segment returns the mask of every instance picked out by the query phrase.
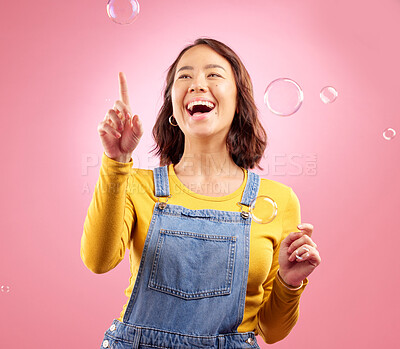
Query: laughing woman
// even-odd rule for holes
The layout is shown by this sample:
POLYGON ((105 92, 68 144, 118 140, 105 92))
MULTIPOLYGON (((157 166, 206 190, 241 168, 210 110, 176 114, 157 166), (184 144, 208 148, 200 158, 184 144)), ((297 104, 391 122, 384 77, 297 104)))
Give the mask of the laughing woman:
POLYGON ((216 348, 259 348, 255 335, 260 335, 265 342, 274 343, 286 337, 298 320, 300 296, 308 283, 307 278, 322 261, 312 237, 312 224, 301 224, 299 200, 291 188, 275 181, 261 178, 250 170, 258 166, 267 144, 265 132, 259 120, 250 77, 238 56, 224 43, 203 37, 182 50, 168 71, 163 102, 153 129, 156 153, 160 156, 160 167, 150 170, 133 168, 132 155, 143 133, 141 121, 131 111, 125 74, 119 73, 120 97, 98 125, 98 132, 104 148, 99 178, 88 210, 81 242, 81 257, 87 268, 98 274, 109 272, 121 262, 128 247, 131 269, 130 285, 125 291, 128 300, 105 334, 100 348, 216 348), (258 195, 270 196, 278 204, 278 214, 270 224, 254 224, 247 213, 249 204, 258 195))

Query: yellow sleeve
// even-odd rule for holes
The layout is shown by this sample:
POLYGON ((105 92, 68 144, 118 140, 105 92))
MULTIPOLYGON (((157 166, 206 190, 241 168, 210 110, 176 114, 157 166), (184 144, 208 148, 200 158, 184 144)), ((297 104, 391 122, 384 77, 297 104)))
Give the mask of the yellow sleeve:
MULTIPOLYGON (((293 291, 286 288, 276 279, 276 274, 279 267, 278 257, 280 242, 274 249, 273 260, 269 275, 263 284, 264 294, 262 305, 258 314, 258 322, 257 329, 259 334, 267 344, 272 344, 285 338, 296 324, 299 314, 299 306, 300 296, 308 282, 307 278, 303 281, 303 285, 301 289, 293 291)), ((299 200, 291 188, 288 201, 284 210, 281 241, 291 232, 298 231, 297 226, 301 223, 300 208, 299 200)))
POLYGON ((103 153, 99 177, 94 192, 92 200, 89 206, 86 218, 84 224, 83 234, 81 240, 81 248, 80 253, 82 261, 88 269, 97 274, 105 273, 117 266, 124 257, 127 248, 131 230, 136 218, 134 207, 132 201, 127 192, 130 170, 133 163, 132 159, 127 163, 120 163, 109 158, 103 153))

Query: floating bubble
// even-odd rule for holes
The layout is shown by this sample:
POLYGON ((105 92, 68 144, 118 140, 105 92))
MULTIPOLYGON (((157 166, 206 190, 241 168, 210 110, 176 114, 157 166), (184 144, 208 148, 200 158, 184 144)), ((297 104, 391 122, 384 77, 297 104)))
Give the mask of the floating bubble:
POLYGON ((396 134, 396 131, 392 128, 387 128, 385 131, 384 129, 383 136, 386 140, 390 140, 394 138, 396 134))
POLYGON ((257 196, 251 203, 249 207, 249 211, 253 219, 256 223, 265 224, 272 222, 275 218, 277 214, 277 205, 274 200, 267 196, 257 196))
POLYGON ((8 286, 1 286, 1 292, 8 293, 10 292, 10 287, 8 286))
POLYGON ((325 86, 320 92, 320 98, 322 101, 322 102, 326 104, 331 103, 335 101, 338 95, 338 93, 334 87, 330 86, 325 86))
POLYGON ((293 114, 298 111, 302 104, 303 100, 303 92, 300 86, 294 81, 290 79, 286 78, 280 78, 271 82, 266 89, 264 96, 264 102, 271 112, 277 115, 282 116, 289 116, 293 114))
POLYGON ((137 17, 139 13, 140 7, 139 9, 139 4, 137 0, 109 0, 107 6, 107 13, 110 19, 116 23, 124 25, 131 24, 137 17))

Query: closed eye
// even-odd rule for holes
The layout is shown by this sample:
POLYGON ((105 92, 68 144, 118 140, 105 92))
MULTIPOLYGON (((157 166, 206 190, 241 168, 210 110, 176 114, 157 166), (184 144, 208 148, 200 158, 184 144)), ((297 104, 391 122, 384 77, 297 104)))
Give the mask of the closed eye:
MULTIPOLYGON (((180 78, 179 79, 191 78, 190 77, 189 75, 182 75, 178 77, 180 78)), ((220 75, 215 73, 212 73, 207 76, 211 77, 212 76, 221 77, 220 75)))

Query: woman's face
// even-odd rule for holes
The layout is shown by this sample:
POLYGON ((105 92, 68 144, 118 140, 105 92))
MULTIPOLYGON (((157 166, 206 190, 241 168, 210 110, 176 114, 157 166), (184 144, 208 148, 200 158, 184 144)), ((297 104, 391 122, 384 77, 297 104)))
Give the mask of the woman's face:
POLYGON ((206 45, 198 45, 185 52, 178 63, 171 92, 173 110, 173 114, 178 124, 186 138, 197 137, 221 136, 224 140, 230 128, 235 113, 237 92, 235 78, 230 63, 223 57, 206 45))

